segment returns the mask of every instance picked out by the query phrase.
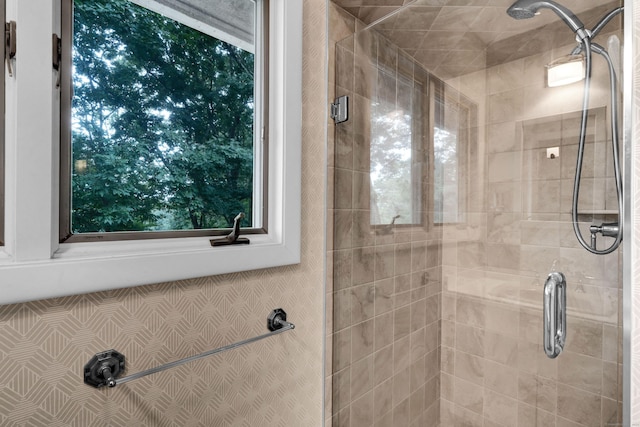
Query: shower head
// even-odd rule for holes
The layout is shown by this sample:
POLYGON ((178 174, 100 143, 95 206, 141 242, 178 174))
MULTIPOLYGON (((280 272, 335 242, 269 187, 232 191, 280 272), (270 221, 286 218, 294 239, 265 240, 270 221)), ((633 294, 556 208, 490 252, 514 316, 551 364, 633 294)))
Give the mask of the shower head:
POLYGON ((541 8, 547 8, 553 11, 582 39, 588 37, 588 33, 584 29, 584 25, 575 14, 565 7, 551 0, 518 0, 507 10, 507 14, 515 19, 528 19, 534 17, 537 11, 541 8))

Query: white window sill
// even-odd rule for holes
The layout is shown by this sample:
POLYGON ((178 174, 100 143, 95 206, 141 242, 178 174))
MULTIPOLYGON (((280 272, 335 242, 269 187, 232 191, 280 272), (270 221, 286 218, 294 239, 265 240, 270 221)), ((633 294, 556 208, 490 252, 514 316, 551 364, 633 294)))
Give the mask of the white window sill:
POLYGON ((2 290, 0 303, 6 304, 73 294, 87 293, 141 285, 279 266, 300 263, 299 245, 287 245, 265 235, 249 237, 252 242, 248 245, 211 246, 208 238, 170 239, 147 242, 106 242, 62 245, 53 258, 43 261, 31 261, 16 263, 5 252, 0 258, 0 280, 2 290))

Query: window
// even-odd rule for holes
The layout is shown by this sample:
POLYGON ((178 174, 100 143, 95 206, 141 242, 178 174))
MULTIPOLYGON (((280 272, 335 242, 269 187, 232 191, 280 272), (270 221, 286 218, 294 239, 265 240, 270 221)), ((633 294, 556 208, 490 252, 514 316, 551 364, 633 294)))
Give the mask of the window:
POLYGON ((72 242, 207 235, 228 233, 238 212, 245 213, 243 233, 264 232, 267 225, 262 208, 267 202, 261 183, 265 181, 266 159, 263 155, 263 127, 268 121, 264 89, 267 6, 266 0, 220 0, 204 3, 194 0, 178 3, 178 9, 166 0, 73 0, 73 23, 63 23, 67 40, 73 41, 62 54, 71 59, 72 76, 62 76, 63 89, 62 104, 60 240, 72 242))
POLYGON ((427 172, 425 138, 427 121, 423 119, 423 112, 427 110, 426 106, 428 81, 427 75, 414 75, 407 70, 392 70, 378 65, 378 86, 371 103, 370 193, 371 217, 371 225, 418 225, 423 224, 426 207, 422 205, 426 199, 423 195, 427 172))
POLYGON ((436 81, 434 85, 434 126, 433 130, 434 170, 434 224, 458 223, 464 222, 466 217, 469 180, 472 175, 468 170, 470 163, 470 151, 475 142, 475 135, 477 123, 477 108, 475 104, 464 96, 442 82, 436 81))
POLYGON ((415 200, 413 179, 412 178, 415 159, 413 155, 414 147, 414 116, 416 112, 412 110, 413 94, 419 100, 420 91, 413 91, 413 82, 407 78, 379 68, 379 78, 381 86, 388 82, 391 86, 395 86, 396 90, 381 90, 377 92, 372 103, 371 138, 371 224, 409 224, 416 223, 415 215, 416 211, 415 206, 420 199, 415 200), (398 96, 397 92, 403 95, 398 96))
POLYGON ((436 77, 416 67, 412 70, 394 70, 379 64, 375 66, 377 74, 377 85, 371 100, 370 146, 370 192, 371 224, 375 226, 401 225, 416 225, 428 227, 434 224, 465 222, 470 174, 464 172, 469 168, 471 152, 475 144, 477 121, 477 107, 475 103, 436 77))
MULTIPOLYGON (((84 112, 72 120, 70 112, 70 93, 64 93, 59 87, 71 81, 71 42, 62 30, 71 28, 71 1, 55 0, 50 2, 12 1, 7 10, 7 20, 17 20, 18 51, 13 76, 6 76, 7 119, 6 124, 6 195, 5 246, 0 249, 0 304, 17 302, 299 263, 300 256, 302 2, 270 0, 264 13, 269 15, 268 36, 264 42, 269 58, 263 89, 253 89, 251 152, 252 158, 251 195, 243 209, 250 208, 251 226, 260 227, 260 233, 250 235, 250 245, 211 247, 208 236, 192 235, 200 231, 160 226, 168 215, 161 212, 164 203, 175 197, 161 192, 152 210, 155 222, 133 221, 120 228, 129 231, 108 231, 106 226, 83 229, 76 235, 141 234, 163 232, 165 228, 175 228, 179 235, 168 238, 110 240, 100 237, 78 241, 73 237, 60 242, 61 224, 67 224, 62 205, 76 206, 69 190, 71 202, 65 202, 61 179, 63 166, 80 175, 97 163, 97 153, 85 150, 81 142, 78 152, 63 153, 61 136, 88 117, 84 112), (60 75, 52 68, 52 34, 61 34, 63 50, 60 75), (257 113, 258 98, 267 87, 270 95, 264 99, 264 112, 257 113), (255 144, 263 135, 268 145, 255 144), (257 124, 264 117, 267 110, 268 122, 257 124), (268 168, 261 163, 258 158, 268 160, 268 168)), ((243 52, 249 52, 242 32, 234 32, 233 27, 247 28, 232 22, 230 13, 222 14, 225 28, 214 15, 204 16, 197 5, 207 5, 209 1, 135 0, 135 4, 151 11, 158 24, 180 26, 195 37, 195 30, 235 46, 243 52)), ((163 105, 146 104, 143 117, 132 121, 155 135, 158 127, 176 129, 163 105)), ((125 111, 110 104, 107 109, 115 120, 100 129, 101 135, 125 137, 116 118, 125 111)), ((134 82, 127 92, 122 85, 110 85, 105 89, 133 104, 142 89, 134 82)), ((150 179, 163 180, 166 176, 151 176, 135 163, 123 166, 127 173, 138 174, 138 180, 129 181, 139 185, 150 179)), ((93 61, 94 66, 111 67, 122 58, 115 57, 106 62, 93 61)), ((135 141, 136 161, 149 155, 135 141)), ((95 78, 97 73, 78 71, 79 80, 95 78)), ((112 33, 110 41, 120 50, 120 34, 112 33)), ((119 0, 105 3, 106 7, 121 7, 119 0)), ((165 144, 145 145, 162 152, 165 144)), ((99 33, 89 36, 95 47, 99 33)), ((127 68, 126 73, 144 73, 137 69, 127 68)), ((80 140, 88 134, 79 126, 80 140)), ((158 86, 169 82, 158 77, 158 86)), ((247 97, 237 101, 246 106, 247 97)), ((109 54, 94 49, 92 54, 109 54)), ((69 172, 68 188, 73 187, 69 172)), ((106 207, 118 208, 113 201, 106 207)), ((174 138, 181 130, 168 134, 174 138)), ((142 19, 130 25, 144 24, 142 19)), ((99 154, 118 157, 123 154, 99 154)), ((74 197, 83 198, 80 190, 74 197)), ((171 84, 180 83, 176 76, 171 84)))

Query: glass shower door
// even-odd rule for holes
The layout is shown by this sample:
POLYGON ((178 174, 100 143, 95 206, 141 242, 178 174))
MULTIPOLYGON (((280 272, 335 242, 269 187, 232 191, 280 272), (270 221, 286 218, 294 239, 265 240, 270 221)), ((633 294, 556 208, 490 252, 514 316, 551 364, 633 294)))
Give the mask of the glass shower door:
MULTIPOLYGON (((350 121, 335 126, 334 167, 333 413, 335 425, 559 427, 600 427, 622 425, 621 268, 623 247, 606 256, 593 255, 578 246, 571 224, 572 194, 579 137, 582 83, 549 88, 545 76, 546 64, 576 47, 571 32, 550 12, 523 24, 506 16, 504 3, 491 1, 481 6, 413 4, 336 44, 336 95, 350 95, 350 121), (546 357, 543 340, 543 287, 552 272, 562 272, 566 279, 566 342, 556 358, 546 357), (394 178, 381 185, 381 175, 394 178)), ((595 58, 578 217, 584 234, 589 236, 589 224, 617 221, 611 150, 609 83, 606 64, 595 58)), ((620 2, 581 1, 577 15, 587 23, 595 22, 620 2)), ((623 38, 619 19, 598 36, 598 42, 609 46, 609 37, 623 38)))

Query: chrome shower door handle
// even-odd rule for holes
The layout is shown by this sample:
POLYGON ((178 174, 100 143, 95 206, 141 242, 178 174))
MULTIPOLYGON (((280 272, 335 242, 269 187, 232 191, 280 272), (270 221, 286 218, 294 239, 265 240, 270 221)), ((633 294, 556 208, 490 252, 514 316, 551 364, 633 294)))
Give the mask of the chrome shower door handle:
POLYGON ((544 323, 543 328, 543 343, 545 354, 550 358, 555 358, 562 352, 566 339, 566 283, 564 275, 559 272, 550 273, 544 285, 543 300, 543 319, 544 323))

